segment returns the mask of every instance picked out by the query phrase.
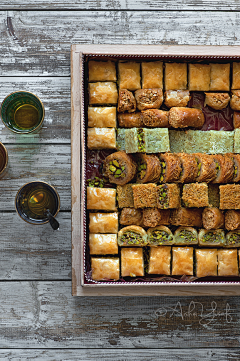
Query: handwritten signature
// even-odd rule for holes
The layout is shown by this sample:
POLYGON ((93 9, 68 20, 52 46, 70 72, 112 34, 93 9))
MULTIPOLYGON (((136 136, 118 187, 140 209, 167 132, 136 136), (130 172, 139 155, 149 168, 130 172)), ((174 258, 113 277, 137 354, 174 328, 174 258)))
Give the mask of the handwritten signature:
POLYGON ((223 310, 218 310, 218 306, 216 302, 212 301, 209 309, 204 310, 204 305, 200 302, 191 301, 185 311, 182 306, 179 300, 176 305, 173 307, 166 306, 158 308, 155 312, 155 317, 167 317, 169 318, 178 317, 182 320, 192 320, 190 321, 197 320, 201 326, 206 327, 213 324, 218 318, 222 318, 228 323, 232 323, 233 321, 232 315, 233 313, 228 302, 223 310))

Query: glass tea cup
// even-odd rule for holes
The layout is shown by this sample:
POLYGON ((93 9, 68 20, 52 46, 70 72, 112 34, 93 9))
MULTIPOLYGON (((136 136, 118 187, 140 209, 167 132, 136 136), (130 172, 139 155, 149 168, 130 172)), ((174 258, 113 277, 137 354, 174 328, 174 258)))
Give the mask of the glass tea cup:
POLYGON ((7 128, 16 133, 25 134, 31 133, 37 131, 41 127, 44 117, 45 112, 44 107, 40 99, 35 95, 29 92, 25 91, 17 91, 8 95, 3 101, 1 107, 1 117, 3 122, 7 128))
POLYGON ((44 224, 50 222, 53 229, 58 229, 59 225, 55 218, 60 208, 60 198, 56 190, 52 186, 47 183, 39 181, 33 181, 22 186, 19 190, 16 196, 15 201, 15 207, 17 212, 22 219, 27 222, 35 225, 40 224, 44 224))

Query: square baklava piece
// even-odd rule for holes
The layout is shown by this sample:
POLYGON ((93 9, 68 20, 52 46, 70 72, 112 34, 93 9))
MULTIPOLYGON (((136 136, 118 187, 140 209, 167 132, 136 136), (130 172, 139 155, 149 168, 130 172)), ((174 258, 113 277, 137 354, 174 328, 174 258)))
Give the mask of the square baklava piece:
POLYGON ((222 249, 223 250, 218 250, 218 276, 238 276, 239 273, 238 266, 237 249, 230 249, 226 250, 222 249))
POLYGON ((220 209, 240 209, 240 184, 227 184, 225 185, 221 185, 219 186, 220 196, 220 209))
POLYGON ((149 183, 147 184, 134 184, 132 187, 133 191, 134 207, 137 208, 148 208, 157 207, 157 195, 156 190, 157 192, 157 187, 155 183, 149 183))
POLYGON ((124 277, 128 276, 133 277, 140 276, 144 276, 144 267, 143 250, 144 249, 140 248, 135 247, 137 248, 121 248, 121 276, 124 277))
POLYGON ((115 128, 88 128, 87 133, 87 147, 90 149, 116 149, 117 145, 116 144, 116 137, 115 128))
POLYGON ((185 63, 165 63, 165 90, 182 90, 187 89, 187 64, 185 63))
POLYGON ((230 63, 225 64, 215 63, 211 63, 210 66, 210 91, 229 91, 230 89, 230 63))
POLYGON ((233 62, 232 71, 232 85, 231 89, 240 89, 240 62, 233 62))
POLYGON ((183 188, 182 199, 186 207, 205 207, 209 206, 208 197, 208 188, 207 183, 203 182, 205 183, 196 183, 184 184, 183 188))
POLYGON ((163 62, 159 61, 155 61, 157 62, 143 62, 141 63, 142 67, 142 87, 143 89, 152 88, 163 88, 163 62))
POLYGON ((90 60, 88 64, 89 74, 89 79, 88 77, 89 82, 102 81, 115 81, 117 80, 116 75, 116 69, 115 62, 109 60, 107 61, 98 61, 90 60))
POLYGON ((119 62, 118 64, 119 84, 119 88, 122 89, 127 89, 133 91, 134 91, 141 88, 140 78, 140 63, 129 61, 131 62, 119 62))
POLYGON ((119 258, 115 257, 111 258, 104 257, 100 258, 96 257, 92 257, 91 260, 92 279, 96 281, 107 281, 111 280, 115 281, 119 279, 120 277, 120 271, 119 258))

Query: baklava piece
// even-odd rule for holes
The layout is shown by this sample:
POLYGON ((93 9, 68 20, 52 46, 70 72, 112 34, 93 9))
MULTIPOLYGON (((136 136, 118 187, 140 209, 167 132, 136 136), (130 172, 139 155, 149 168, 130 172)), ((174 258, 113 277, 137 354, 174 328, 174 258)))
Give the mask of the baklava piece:
POLYGON ((235 249, 233 250, 218 250, 218 276, 238 276, 239 272, 238 269, 238 265, 237 250, 235 249))
POLYGON ((198 165, 195 156, 192 154, 183 153, 179 153, 177 154, 181 163, 181 170, 180 177, 178 181, 180 183, 188 183, 195 182, 198 175, 198 165))
POLYGON ((155 61, 157 62, 142 62, 142 87, 143 89, 156 88, 163 88, 163 62, 159 61, 155 61))
POLYGON ((224 216, 223 212, 219 209, 215 207, 208 207, 203 210, 202 217, 203 223, 203 227, 208 230, 215 229, 224 228, 224 216))
POLYGON ((202 246, 215 246, 213 247, 220 246, 224 246, 226 242, 225 234, 223 229, 209 230, 201 229, 199 232, 199 245, 202 246))
POLYGON ((121 208, 125 208, 125 207, 129 208, 134 207, 134 203, 133 194, 132 184, 127 184, 123 186, 117 186, 117 193, 118 207, 121 208))
POLYGON ((116 83, 110 82, 97 82, 95 83, 89 83, 89 104, 117 104, 118 98, 118 94, 117 90, 116 83))
POLYGON ((233 125, 234 129, 239 128, 240 128, 240 111, 234 111, 233 118, 233 125))
MULTIPOLYGON (((185 146, 187 135, 187 131, 169 130, 169 134, 170 150, 171 153, 180 153, 184 152, 189 153, 185 148, 185 146)), ((190 153, 192 153, 193 150, 191 149, 190 153)))
POLYGON ((121 212, 119 223, 122 225, 128 226, 130 225, 143 226, 143 213, 141 209, 129 208, 123 208, 121 212))
POLYGON ((148 208, 157 207, 157 188, 156 184, 152 183, 147 183, 149 184, 136 184, 132 185, 133 192, 134 206, 136 208, 148 208))
POLYGON ((217 268, 218 264, 217 255, 217 249, 197 249, 195 250, 196 262, 196 276, 199 277, 213 276, 217 276, 217 268))
POLYGON ((208 188, 207 183, 192 183, 188 184, 184 184, 183 188, 182 199, 186 207, 207 207, 209 206, 208 195, 208 188))
POLYGON ((144 227, 156 227, 157 225, 164 224, 166 225, 169 224, 170 215, 170 211, 168 210, 164 211, 157 208, 147 208, 143 209, 143 223, 144 227))
POLYGON ((187 90, 166 90, 164 94, 164 103, 168 108, 175 107, 187 107, 188 103, 190 99, 190 92, 187 90))
POLYGON ((210 74, 210 91, 229 91, 230 87, 230 63, 225 64, 215 63, 211 63, 210 66, 211 71, 210 74))
POLYGON ((185 63, 165 63, 165 90, 183 90, 187 89, 187 64, 185 63))
POLYGON ((88 107, 88 127, 107 128, 112 128, 116 127, 116 107, 88 107))
POLYGON ((109 60, 107 61, 98 61, 90 60, 88 64, 89 74, 88 80, 89 82, 102 81, 115 81, 117 80, 116 75, 116 69, 115 64, 114 62, 109 60))
POLYGON ((216 169, 216 165, 214 161, 213 156, 211 155, 200 153, 195 153, 194 155, 197 162, 198 172, 196 180, 198 182, 204 182, 208 183, 213 181, 216 177, 217 172, 216 169))
POLYGON ((169 125, 173 127, 174 128, 184 128, 189 127, 198 128, 202 128, 203 125, 205 121, 205 118, 203 113, 202 110, 194 108, 180 107, 172 107, 169 111, 169 125))
POLYGON ((141 112, 141 120, 144 125, 144 126, 153 128, 154 127, 164 128, 168 128, 169 123, 168 122, 168 111, 164 111, 159 109, 149 109, 141 112))
POLYGON ((161 209, 168 209, 179 208, 181 203, 180 196, 180 189, 178 185, 179 184, 171 183, 167 183, 157 186, 157 207, 161 209))
POLYGON ((119 231, 118 236, 118 245, 121 246, 135 246, 142 247, 147 245, 147 234, 145 230, 142 227, 134 225, 130 225, 123 228, 119 231))
POLYGON ((240 153, 240 129, 235 129, 234 134, 234 153, 240 153))
POLYGON ((137 183, 153 183, 158 181, 160 176, 161 168, 160 162, 158 157, 154 155, 140 154, 137 160, 138 167, 137 165, 137 183))
POLYGON ((233 248, 240 247, 240 230, 235 230, 228 232, 226 235, 226 242, 225 247, 229 248, 229 247, 233 248))
POLYGON ((189 90, 192 91, 209 91, 210 87, 210 74, 211 70, 210 65, 206 64, 189 64, 189 90))
POLYGON ((122 248, 121 251, 121 276, 124 277, 131 276, 129 277, 144 276, 144 265, 143 250, 144 249, 135 247, 136 248, 122 248))
POLYGON ((212 130, 203 132, 202 133, 209 133, 210 139, 209 148, 207 152, 207 153, 211 154, 224 153, 229 153, 233 152, 234 136, 234 132, 232 131, 219 131, 212 130))
POLYGON ((230 100, 230 97, 228 93, 205 93, 205 101, 204 105, 206 106, 207 105, 216 110, 221 110, 227 107, 230 100))
POLYGON ((117 109, 119 113, 122 113, 127 112, 131 113, 136 111, 136 101, 134 96, 132 92, 126 89, 120 89, 119 92, 118 102, 118 106, 117 109))
POLYGON ((230 231, 237 230, 235 229, 240 229, 240 211, 234 210, 227 210, 225 214, 225 228, 230 231))
POLYGON ((145 127, 145 139, 144 137, 145 143, 145 149, 147 153, 162 153, 170 151, 169 137, 168 130, 167 128, 163 128, 147 129, 145 127))
POLYGON ((87 133, 87 147, 90 149, 116 149, 117 145, 116 144, 116 137, 115 128, 88 128, 87 133))
POLYGON ((194 208, 186 208, 182 207, 172 211, 171 214, 170 221, 172 225, 179 226, 202 227, 202 209, 194 208))
POLYGON ((110 183, 114 183, 120 185, 124 185, 128 183, 135 177, 137 170, 137 165, 131 156, 127 154, 123 151, 119 151, 111 154, 105 158, 103 165, 103 175, 108 178, 110 183))
MULTIPOLYGON (((185 138, 184 149, 185 153, 212 153, 210 152, 211 144, 211 131, 192 130, 188 130, 182 133, 185 133, 185 138)), ((220 131, 217 132, 220 133, 220 131)))
POLYGON ((94 210, 98 210, 115 211, 116 209, 116 189, 108 188, 103 188, 87 187, 87 209, 94 210))
POLYGON ((158 88, 154 88, 150 89, 140 89, 135 91, 135 95, 137 106, 137 107, 140 111, 150 109, 158 109, 162 105, 163 99, 163 94, 162 89, 158 88))
POLYGON ((111 280, 115 281, 119 279, 120 277, 120 269, 119 258, 114 257, 112 258, 108 258, 104 257, 104 258, 91 257, 91 261, 92 279, 96 281, 106 281, 111 280))
POLYGON ((235 183, 240 181, 240 154, 228 153, 227 152, 226 156, 230 157, 233 162, 233 166, 234 170, 233 176, 231 180, 231 181, 235 183))
POLYGON ((117 134, 116 141, 117 150, 125 150, 125 129, 118 128, 117 130, 117 134))
POLYGON ((125 147, 126 153, 131 153, 144 152, 146 151, 145 142, 145 137, 143 128, 131 128, 125 130, 125 147))
POLYGON ((212 156, 215 162, 216 166, 216 173, 217 171, 216 177, 213 181, 213 183, 224 183, 231 182, 233 178, 234 174, 234 163, 230 156, 218 154, 212 156))
POLYGON ((212 183, 208 184, 208 188, 209 204, 211 207, 215 207, 219 208, 220 204, 220 198, 219 189, 219 185, 217 184, 210 184, 212 183))
POLYGON ((93 255, 103 255, 114 254, 118 254, 117 234, 89 234, 89 242, 90 254, 93 255))
POLYGON ((178 228, 177 229, 174 234, 175 242, 174 244, 179 246, 190 245, 194 245, 198 244, 198 233, 196 229, 191 227, 184 227, 182 226, 178 228))
POLYGON ((153 274, 170 275, 170 271, 171 253, 171 247, 169 246, 162 246, 160 247, 150 247, 150 254, 149 261, 148 274, 153 274))
POLYGON ((141 88, 140 79, 140 63, 134 62, 120 62, 118 63, 119 83, 119 88, 122 89, 127 89, 133 91, 134 91, 141 88))
POLYGON ((141 114, 140 112, 135 112, 137 113, 124 113, 118 114, 118 123, 119 127, 126 128, 139 128, 143 126, 143 124, 141 114))
POLYGON ((220 194, 220 209, 240 209, 240 184, 228 184, 226 185, 221 185, 219 186, 220 194))
POLYGON ((178 181, 182 170, 181 163, 180 159, 177 154, 171 153, 163 153, 158 157, 160 157, 161 171, 159 181, 162 183, 169 183, 178 181))
POLYGON ((150 228, 147 231, 147 233, 148 245, 153 246, 171 245, 174 244, 174 237, 171 231, 168 227, 164 226, 156 226, 158 227, 150 228))
POLYGON ((232 85, 231 89, 240 89, 240 62, 233 62, 232 71, 232 85))
POLYGON ((172 247, 172 275, 193 275, 193 247, 172 247))
POLYGON ((118 214, 117 212, 109 213, 101 213, 97 212, 99 213, 89 213, 89 232, 92 233, 118 233, 118 214))
POLYGON ((239 111, 240 109, 240 90, 232 90, 231 100, 230 101, 230 105, 231 109, 236 110, 234 111, 239 111))

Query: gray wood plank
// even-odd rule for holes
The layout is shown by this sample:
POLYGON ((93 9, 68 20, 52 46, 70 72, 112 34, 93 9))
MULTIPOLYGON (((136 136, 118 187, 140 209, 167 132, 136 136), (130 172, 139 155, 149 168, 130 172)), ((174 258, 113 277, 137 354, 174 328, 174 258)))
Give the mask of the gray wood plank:
POLYGON ((48 145, 40 144, 35 138, 32 144, 8 144, 6 147, 8 151, 9 159, 7 168, 0 180, 1 184, 0 191, 0 211, 14 211, 15 207, 14 203, 16 194, 19 188, 28 182, 37 180, 44 181, 55 187, 59 194, 61 203, 61 210, 71 210, 71 183, 70 166, 71 160, 70 145, 48 145))
POLYGON ((17 75, 70 75, 70 45, 80 43, 99 44, 103 43, 114 44, 160 44, 239 45, 239 12, 189 11, 92 11, 0 11, 0 19, 2 26, 0 30, 1 44, 0 76, 17 75), (223 23, 228 25, 223 27, 223 23))
POLYGON ((0 282, 1 298, 0 341, 0 348, 81 348, 86 349, 107 348, 114 349, 121 348, 186 349, 193 348, 197 349, 226 348, 239 348, 240 337, 239 332, 239 297, 124 297, 75 298, 71 296, 71 281, 40 282, 0 282))
MULTIPOLYGON (((8 213, 0 212, 1 221, 0 250, 0 280, 10 281, 15 280, 38 280, 71 279, 71 216, 70 212, 60 212, 56 217, 60 224, 59 231, 53 231, 49 224, 34 226, 25 222, 18 216, 16 212, 12 213, 8 213)), ((0 295, 0 300, 3 298, 0 295)))
POLYGON ((32 92, 40 98, 44 105, 45 109, 45 117, 42 127, 38 133, 29 135, 21 135, 11 132, 0 120, 0 138, 3 143, 24 143, 33 142, 34 138, 38 143, 65 143, 70 144, 71 133, 70 122, 71 118, 70 101, 70 77, 0 77, 0 103, 9 94, 15 91, 23 90, 32 92))

